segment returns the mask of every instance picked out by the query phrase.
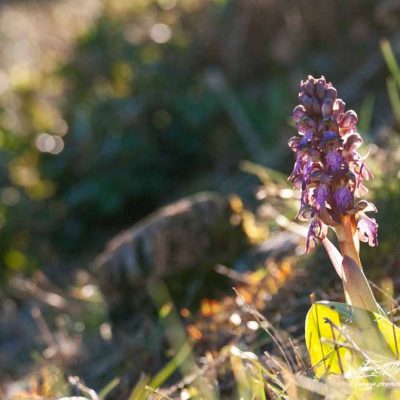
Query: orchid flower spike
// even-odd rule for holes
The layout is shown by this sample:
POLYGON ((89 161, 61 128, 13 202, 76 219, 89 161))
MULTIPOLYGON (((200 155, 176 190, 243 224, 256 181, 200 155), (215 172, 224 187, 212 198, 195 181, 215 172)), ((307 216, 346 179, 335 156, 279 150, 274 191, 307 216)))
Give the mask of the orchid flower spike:
POLYGON ((377 236, 378 226, 375 219, 367 216, 366 212, 377 211, 374 205, 361 198, 367 190, 363 182, 372 178, 372 174, 357 150, 363 141, 357 130, 358 116, 353 110, 345 111, 345 103, 337 95, 337 90, 323 76, 317 79, 309 75, 306 80, 301 82, 301 90, 299 94, 299 105, 293 110, 293 117, 299 134, 289 140, 289 146, 294 151, 296 159, 293 171, 289 178, 297 188, 301 190, 301 202, 298 216, 299 220, 310 220, 310 224, 306 246, 307 252, 326 236, 329 227, 334 229, 338 237, 342 255, 347 255, 357 260, 359 239, 373 247, 378 244, 377 236))

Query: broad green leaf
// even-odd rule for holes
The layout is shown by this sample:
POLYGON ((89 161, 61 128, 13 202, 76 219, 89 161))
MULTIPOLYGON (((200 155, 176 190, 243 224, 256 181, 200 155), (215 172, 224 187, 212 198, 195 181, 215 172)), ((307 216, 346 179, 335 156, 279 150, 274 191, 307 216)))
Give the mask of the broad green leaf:
POLYGON ((307 315, 305 328, 306 344, 314 371, 317 377, 320 378, 328 374, 347 374, 359 369, 367 364, 376 368, 383 365, 388 365, 399 359, 400 339, 400 329, 393 324, 386 318, 377 313, 370 312, 347 304, 332 302, 319 302, 313 304, 307 315))
POLYGON ((319 378, 329 373, 342 374, 347 370, 356 366, 352 351, 346 348, 334 345, 334 343, 345 342, 345 337, 335 330, 332 324, 341 327, 341 322, 340 313, 336 310, 331 308, 329 304, 315 303, 308 312, 305 325, 305 332, 306 344, 315 375, 319 378))
POLYGON ((389 346, 391 351, 396 357, 396 359, 400 359, 400 329, 387 319, 380 317, 379 316, 376 320, 377 325, 380 332, 389 346))

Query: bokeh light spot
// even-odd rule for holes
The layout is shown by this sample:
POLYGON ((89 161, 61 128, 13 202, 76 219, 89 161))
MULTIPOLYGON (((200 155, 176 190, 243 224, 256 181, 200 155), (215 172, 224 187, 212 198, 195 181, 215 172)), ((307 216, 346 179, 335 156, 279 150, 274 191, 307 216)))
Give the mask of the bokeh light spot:
POLYGON ((62 151, 64 147, 64 143, 63 139, 58 136, 54 136, 47 133, 42 133, 37 136, 36 141, 36 146, 38 150, 45 153, 58 154, 62 151))
POLYGON ((134 45, 137 45, 141 43, 145 37, 145 33, 143 29, 139 26, 136 24, 131 24, 126 27, 126 28, 124 32, 124 38, 130 43, 134 45))
POLYGON ((167 42, 171 39, 172 33, 171 28, 167 25, 162 23, 158 23, 154 25, 153 25, 150 30, 150 36, 153 41, 157 43, 162 44, 167 42))
POLYGON ((1 195, 1 199, 4 204, 8 206, 13 206, 17 204, 19 202, 20 198, 20 194, 16 188, 12 187, 7 187, 2 190, 1 195))
POLYGON ((164 10, 170 10, 174 8, 177 4, 177 0, 158 0, 158 5, 164 10))
POLYGON ((112 338, 112 332, 111 325, 108 323, 105 322, 101 324, 99 330, 100 330, 100 334, 103 340, 108 341, 110 341, 112 338))
POLYGON ((16 270, 21 270, 25 263, 25 259, 24 255, 20 252, 16 250, 10 250, 5 256, 4 260, 6 265, 11 269, 16 270))
POLYGON ((68 130, 68 125, 65 120, 64 120, 60 118, 58 119, 57 119, 54 125, 54 131, 57 135, 61 137, 67 134, 68 130))

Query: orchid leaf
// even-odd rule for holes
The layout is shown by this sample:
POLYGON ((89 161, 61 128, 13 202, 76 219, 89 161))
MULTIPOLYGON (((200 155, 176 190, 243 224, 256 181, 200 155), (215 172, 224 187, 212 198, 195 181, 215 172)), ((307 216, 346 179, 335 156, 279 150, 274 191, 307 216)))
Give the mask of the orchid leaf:
POLYGON ((386 314, 379 305, 374 296, 367 279, 363 271, 352 258, 345 256, 342 262, 342 281, 345 294, 346 302, 350 305, 381 314, 382 317, 387 318, 386 314))
POLYGON ((322 242, 332 263, 340 279, 343 279, 343 271, 342 267, 343 257, 339 251, 333 243, 326 237, 322 240, 322 242))
POLYGON ((335 332, 331 323, 341 327, 340 314, 337 310, 333 309, 327 304, 315 303, 309 311, 306 318, 305 327, 306 344, 315 375, 320 378, 329 373, 338 374, 342 374, 354 365, 352 353, 348 348, 336 346, 333 342, 342 342, 346 339, 337 332, 335 332))
POLYGON ((400 329, 378 313, 369 311, 343 303, 321 301, 313 304, 307 315, 305 328, 306 344, 315 375, 320 378, 330 374, 351 374, 367 364, 374 365, 385 365, 399 359, 400 339, 400 329))

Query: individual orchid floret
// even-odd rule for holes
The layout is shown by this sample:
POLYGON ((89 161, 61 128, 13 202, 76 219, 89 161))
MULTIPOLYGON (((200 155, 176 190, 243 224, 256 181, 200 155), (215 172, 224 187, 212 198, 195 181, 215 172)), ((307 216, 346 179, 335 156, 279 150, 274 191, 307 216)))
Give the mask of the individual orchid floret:
POLYGON ((364 212, 360 212, 358 218, 357 225, 357 229, 358 237, 360 241, 368 243, 372 247, 378 245, 377 233, 378 229, 378 225, 375 219, 367 216, 364 212))
POLYGON ((366 210, 358 207, 360 198, 366 191, 363 182, 370 179, 372 175, 358 151, 359 147, 362 143, 362 138, 357 132, 358 116, 353 110, 345 111, 345 104, 337 95, 337 91, 323 76, 319 79, 309 76, 307 80, 301 82, 301 90, 299 94, 299 105, 293 110, 293 118, 299 135, 289 139, 289 147, 295 152, 296 160, 293 171, 289 178, 295 186, 301 190, 301 205, 298 216, 301 219, 311 218, 310 228, 307 240, 307 251, 312 247, 312 243, 325 238, 328 227, 333 228, 338 236, 340 242, 345 235, 357 237, 356 231, 360 240, 374 247, 377 243, 377 225, 375 219, 367 217, 365 211, 376 211, 375 207, 370 207, 366 210))

